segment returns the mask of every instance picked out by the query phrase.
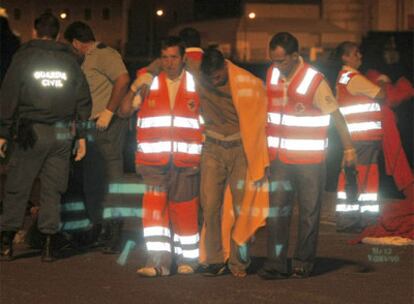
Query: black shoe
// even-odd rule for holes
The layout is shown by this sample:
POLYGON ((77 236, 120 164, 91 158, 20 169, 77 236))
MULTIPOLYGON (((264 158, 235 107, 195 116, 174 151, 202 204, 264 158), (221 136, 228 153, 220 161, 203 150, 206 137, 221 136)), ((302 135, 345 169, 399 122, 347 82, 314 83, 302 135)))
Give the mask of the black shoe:
POLYGON ((300 267, 293 268, 293 269, 291 277, 297 279, 302 279, 307 278, 311 276, 311 271, 305 270, 304 268, 300 267))
POLYGON ((107 254, 119 254, 121 251, 122 234, 123 222, 122 220, 112 220, 104 225, 109 237, 105 242, 105 244, 102 250, 102 253, 107 254))
POLYGON ((228 269, 226 264, 222 263, 218 263, 220 264, 211 264, 203 268, 201 271, 204 276, 218 276, 223 275, 228 273, 228 269))
POLYGON ((41 260, 43 262, 52 262, 56 260, 56 256, 54 250, 54 239, 55 235, 47 234, 45 236, 44 243, 42 251, 41 260))
POLYGON ((289 277, 288 273, 284 273, 274 270, 269 270, 264 268, 260 268, 257 273, 259 276, 261 278, 265 280, 277 280, 288 279, 289 277))
POLYGON ((0 260, 3 261, 11 261, 14 259, 13 254, 13 240, 16 233, 15 231, 3 231, 1 232, 0 243, 0 260))

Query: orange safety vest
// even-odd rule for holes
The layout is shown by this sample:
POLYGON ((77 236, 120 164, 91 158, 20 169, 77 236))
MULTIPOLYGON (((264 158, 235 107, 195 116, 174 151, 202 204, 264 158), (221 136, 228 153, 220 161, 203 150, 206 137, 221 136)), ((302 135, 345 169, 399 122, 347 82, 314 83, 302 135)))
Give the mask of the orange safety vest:
POLYGON ((313 104, 313 97, 319 85, 323 78, 322 74, 309 65, 304 63, 295 74, 290 82, 286 82, 280 78, 280 71, 273 65, 268 69, 267 76, 268 112, 267 137, 269 154, 270 160, 274 160, 278 157, 282 162, 290 164, 311 164, 320 163, 324 160, 327 143, 327 128, 329 124, 330 116, 324 114, 317 108, 313 104))
POLYGON ((137 149, 135 157, 136 164, 155 166, 167 165, 171 157, 174 164, 178 167, 193 167, 199 165, 202 145, 202 137, 199 114, 199 99, 195 91, 195 85, 194 80, 191 74, 186 71, 181 81, 176 97, 174 107, 171 111, 166 80, 166 74, 163 72, 154 78, 151 86, 149 96, 145 99, 141 108, 137 115, 137 149))
POLYGON ((367 141, 382 140, 383 133, 382 124, 382 116, 381 107, 379 103, 373 99, 362 95, 353 95, 347 90, 347 85, 352 78, 358 75, 362 75, 358 72, 346 70, 343 70, 339 73, 336 85, 337 89, 337 100, 340 107, 340 110, 346 121, 352 140, 357 141, 367 141))

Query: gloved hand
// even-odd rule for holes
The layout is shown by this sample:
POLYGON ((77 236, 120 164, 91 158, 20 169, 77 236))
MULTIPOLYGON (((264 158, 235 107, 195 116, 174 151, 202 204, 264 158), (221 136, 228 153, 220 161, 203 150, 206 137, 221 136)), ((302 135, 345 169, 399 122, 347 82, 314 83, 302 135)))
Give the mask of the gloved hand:
POLYGON ((148 88, 151 84, 153 79, 153 75, 149 73, 144 73, 135 79, 133 83, 131 84, 130 89, 132 91, 135 93, 144 85, 148 86, 148 88))
POLYGON ((110 123, 114 113, 107 109, 105 109, 105 110, 99 113, 94 117, 97 118, 96 124, 96 128, 101 131, 106 130, 110 123))
POLYGON ((343 154, 342 167, 347 167, 356 166, 357 162, 357 157, 356 150, 353 148, 347 148, 349 149, 345 149, 343 154))
POLYGON ((0 138, 0 156, 1 158, 5 158, 7 149, 7 140, 3 138, 0 138))
POLYGON ((76 145, 76 152, 75 161, 79 161, 83 159, 86 154, 86 142, 84 138, 80 138, 82 139, 78 139, 76 145))

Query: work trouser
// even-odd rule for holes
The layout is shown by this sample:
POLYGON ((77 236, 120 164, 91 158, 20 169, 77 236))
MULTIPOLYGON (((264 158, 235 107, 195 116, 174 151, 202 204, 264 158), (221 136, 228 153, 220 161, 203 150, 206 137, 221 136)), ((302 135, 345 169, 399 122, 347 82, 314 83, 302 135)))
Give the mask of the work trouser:
POLYGON ((38 225, 40 232, 47 234, 53 234, 58 232, 60 223, 60 211, 61 195, 66 191, 69 171, 69 161, 73 139, 68 126, 63 126, 40 124, 33 124, 33 129, 37 139, 33 147, 25 150, 15 144, 13 152, 10 159, 8 176, 5 187, 5 196, 3 202, 3 213, 1 221, 1 227, 2 231, 17 231, 22 226, 26 207, 35 178, 39 175, 41 184, 40 195, 40 208, 38 216, 38 225))
MULTIPOLYGON (((236 219, 240 211, 244 194, 247 163, 242 144, 240 140, 227 143, 212 139, 207 138, 202 150, 201 167, 201 186, 200 201, 203 211, 205 234, 206 264, 213 264, 224 263, 224 254, 222 244, 222 210, 225 190, 228 185, 230 187, 234 212, 236 219)), ((248 266, 250 262, 248 254, 245 252, 245 247, 240 247, 231 238, 230 251, 230 255, 228 264, 231 269, 238 270, 245 270, 248 266)))
POLYGON ((148 254, 147 258, 146 267, 163 267, 169 270, 171 265, 175 253, 175 261, 177 265, 186 264, 191 266, 195 269, 198 264, 199 252, 198 246, 199 242, 198 222, 199 171, 199 167, 176 167, 171 162, 165 166, 151 166, 137 165, 137 172, 142 175, 146 187, 146 191, 143 198, 143 233, 148 254))
POLYGON ((113 203, 108 195, 111 184, 119 183, 123 176, 123 148, 128 124, 128 120, 114 116, 110 124, 106 130, 100 131, 95 128, 95 122, 91 122, 91 126, 88 130, 87 143, 87 153, 83 161, 84 201, 87 213, 93 224, 101 224, 103 219, 104 208, 108 206, 113 207, 113 203))
POLYGON ((356 202, 352 202, 348 200, 345 190, 345 175, 342 171, 339 178, 336 210, 337 218, 336 223, 337 231, 355 232, 359 232, 367 226, 374 223, 379 214, 379 204, 378 200, 379 182, 379 178, 378 159, 381 143, 380 141, 356 141, 354 144, 357 154, 357 168, 358 175, 357 179, 358 183, 358 198, 356 202))
POLYGON ((283 273, 289 273, 287 258, 289 243, 289 233, 294 199, 297 199, 299 206, 298 237, 293 258, 293 267, 300 267, 307 271, 312 271, 316 254, 319 226, 319 221, 324 175, 324 168, 322 164, 299 165, 293 164, 285 164, 278 160, 271 162, 269 179, 270 207, 267 222, 268 239, 267 256, 265 267, 268 270, 274 270, 283 273))

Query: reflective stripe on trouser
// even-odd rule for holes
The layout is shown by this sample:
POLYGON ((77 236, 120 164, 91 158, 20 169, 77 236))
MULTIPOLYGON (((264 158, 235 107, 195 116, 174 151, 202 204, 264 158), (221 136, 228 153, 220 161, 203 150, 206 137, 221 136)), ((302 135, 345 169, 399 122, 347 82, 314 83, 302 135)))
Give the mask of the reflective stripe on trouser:
POLYGON ((174 251, 177 256, 176 261, 178 265, 183 264, 188 264, 194 266, 198 265, 199 251, 198 215, 198 197, 186 202, 179 202, 169 201, 169 213, 174 233, 174 251))
POLYGON ((312 270, 315 258, 317 246, 319 227, 319 221, 321 202, 321 195, 323 187, 323 177, 324 172, 322 164, 308 165, 299 165, 285 164, 278 160, 271 161, 269 183, 270 203, 269 214, 267 220, 268 241, 267 254, 267 259, 264 267, 268 270, 275 270, 284 273, 288 273, 287 253, 288 255, 290 225, 294 198, 297 197, 299 205, 299 222, 298 237, 293 258, 293 266, 298 266, 310 271, 312 270))
POLYGON ((177 168, 171 164, 164 167, 157 167, 141 166, 136 169, 143 175, 144 180, 147 185, 147 191, 144 195, 143 202, 143 214, 144 236, 148 253, 146 267, 161 267, 170 268, 173 254, 177 253, 177 264, 184 263, 189 264, 195 268, 198 263, 198 220, 197 216, 198 204, 198 191, 199 183, 198 168, 177 168), (174 238, 178 241, 175 247, 173 243, 174 238))
POLYGON ((359 232, 367 226, 375 223, 376 219, 379 215, 380 209, 378 198, 379 184, 378 156, 379 150, 379 142, 356 142, 355 145, 357 151, 358 163, 357 167, 358 175, 358 198, 357 202, 351 202, 347 200, 345 189, 345 173, 341 172, 338 183, 338 189, 336 210, 337 214, 336 226, 338 231, 350 231, 359 232))
MULTIPOLYGON (((229 185, 231 190, 234 213, 237 216, 239 210, 240 210, 245 188, 244 183, 247 167, 247 163, 242 145, 226 149, 218 144, 207 141, 203 147, 201 162, 201 183, 200 204, 203 210, 203 214, 205 226, 205 239, 206 261, 209 264, 221 263, 225 262, 222 244, 221 218, 224 194, 226 186, 229 185)), ((229 267, 235 270, 243 270, 247 268, 250 262, 246 247, 240 247, 231 239, 230 248, 229 267)))

